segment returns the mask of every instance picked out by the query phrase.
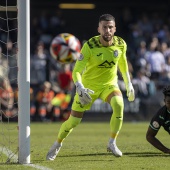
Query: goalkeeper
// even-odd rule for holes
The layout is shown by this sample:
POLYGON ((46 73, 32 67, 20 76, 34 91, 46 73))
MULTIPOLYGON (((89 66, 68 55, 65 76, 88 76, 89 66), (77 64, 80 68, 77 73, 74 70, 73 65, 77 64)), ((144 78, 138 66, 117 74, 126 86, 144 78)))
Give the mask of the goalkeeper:
POLYGON ((76 94, 73 101, 71 114, 69 118, 62 124, 58 134, 57 140, 52 146, 47 154, 46 159, 49 160, 54 160, 57 155, 58 154, 64 140, 79 123, 81 122, 84 112, 85 111, 90 109, 94 101, 98 98, 102 99, 104 102, 108 102, 111 106, 113 110, 113 113, 110 122, 110 138, 108 144, 107 150, 111 152, 118 157, 122 156, 122 152, 118 148, 116 144, 116 139, 122 126, 124 105, 122 94, 118 86, 117 77, 117 72, 119 68, 124 80, 126 87, 128 100, 133 101, 135 97, 134 94, 134 90, 129 75, 126 54, 127 47, 125 42, 122 38, 113 35, 116 32, 115 19, 111 14, 105 14, 99 17, 98 33, 101 35, 95 36, 90 39, 83 45, 80 56, 76 62, 75 66, 73 70, 73 79, 76 86, 76 94))

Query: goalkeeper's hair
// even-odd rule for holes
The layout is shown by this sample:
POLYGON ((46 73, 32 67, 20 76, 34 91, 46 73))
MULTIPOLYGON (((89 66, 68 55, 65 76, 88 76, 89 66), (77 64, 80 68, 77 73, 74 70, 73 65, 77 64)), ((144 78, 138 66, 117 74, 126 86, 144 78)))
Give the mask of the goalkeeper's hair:
POLYGON ((163 89, 163 93, 165 97, 168 96, 170 96, 170 86, 165 86, 163 89))
POLYGON ((99 17, 99 22, 104 21, 115 21, 115 18, 110 14, 104 14, 99 17))

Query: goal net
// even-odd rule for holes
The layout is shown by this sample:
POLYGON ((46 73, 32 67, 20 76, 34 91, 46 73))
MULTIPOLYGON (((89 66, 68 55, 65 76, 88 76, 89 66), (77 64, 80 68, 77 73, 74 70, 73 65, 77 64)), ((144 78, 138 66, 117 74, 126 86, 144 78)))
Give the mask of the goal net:
POLYGON ((29 69, 30 65, 29 60, 30 55, 29 54, 30 49, 29 48, 29 0, 0 0, 0 65, 0 134, 0 162, 3 163, 15 162, 24 163, 30 163, 30 104, 30 92, 29 69))

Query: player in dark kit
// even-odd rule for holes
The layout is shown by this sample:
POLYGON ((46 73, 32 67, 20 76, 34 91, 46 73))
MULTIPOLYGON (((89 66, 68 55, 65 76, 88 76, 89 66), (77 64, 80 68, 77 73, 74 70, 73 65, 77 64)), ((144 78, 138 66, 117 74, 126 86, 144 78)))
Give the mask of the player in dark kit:
POLYGON ((165 153, 169 153, 170 155, 170 149, 164 146, 156 137, 157 134, 161 126, 170 134, 170 86, 165 86, 163 90, 164 98, 165 105, 158 110, 158 111, 153 117, 150 123, 148 130, 146 134, 146 138, 149 143, 150 143, 156 148, 165 153))

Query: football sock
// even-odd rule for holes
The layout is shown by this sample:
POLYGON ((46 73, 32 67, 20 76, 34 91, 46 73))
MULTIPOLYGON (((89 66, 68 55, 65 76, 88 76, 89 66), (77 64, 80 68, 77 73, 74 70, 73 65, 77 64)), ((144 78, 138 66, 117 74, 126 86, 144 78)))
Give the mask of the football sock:
POLYGON ((78 118, 71 115, 70 116, 63 124, 62 124, 60 129, 59 132, 57 140, 58 143, 60 143, 70 134, 74 127, 75 127, 81 122, 82 118, 78 118))
POLYGON ((110 138, 109 141, 110 144, 116 144, 116 138, 110 138))
POLYGON ((120 130, 122 126, 123 118, 123 111, 124 107, 123 98, 120 96, 113 96, 110 102, 111 106, 113 110, 113 114, 112 114, 110 122, 111 134, 111 140, 112 138, 114 143, 120 130))

